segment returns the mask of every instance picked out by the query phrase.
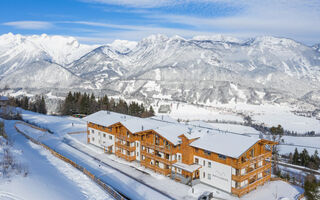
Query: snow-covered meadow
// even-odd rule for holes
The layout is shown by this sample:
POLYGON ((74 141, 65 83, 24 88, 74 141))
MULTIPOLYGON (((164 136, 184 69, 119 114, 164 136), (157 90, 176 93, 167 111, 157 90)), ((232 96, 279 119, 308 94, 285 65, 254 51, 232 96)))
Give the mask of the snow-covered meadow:
POLYGON ((299 134, 303 134, 310 131, 315 131, 315 133, 320 133, 320 120, 318 120, 314 117, 308 117, 295 115, 293 112, 297 108, 284 104, 266 104, 256 105, 240 103, 231 103, 227 104, 213 103, 205 106, 188 104, 186 103, 170 101, 161 100, 154 105, 156 112, 161 105, 168 105, 171 110, 167 114, 176 119, 184 120, 184 121, 188 120, 217 121, 237 122, 239 123, 244 122, 243 116, 250 116, 255 124, 263 124, 268 127, 276 126, 280 124, 286 130, 296 132, 299 134))

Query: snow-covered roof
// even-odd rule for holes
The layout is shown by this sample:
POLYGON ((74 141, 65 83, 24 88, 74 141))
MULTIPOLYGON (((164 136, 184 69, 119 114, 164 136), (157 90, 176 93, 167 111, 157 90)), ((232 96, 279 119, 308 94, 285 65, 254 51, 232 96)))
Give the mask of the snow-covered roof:
POLYGON ((171 123, 178 123, 178 121, 167 115, 156 115, 158 116, 153 116, 148 119, 151 119, 161 121, 163 121, 171 123))
POLYGON ((108 111, 100 111, 83 118, 85 121, 90 122, 107 127, 111 125, 119 122, 127 128, 130 132, 135 133, 147 130, 153 130, 166 139, 175 145, 179 144, 181 140, 179 136, 183 135, 190 139, 197 139, 189 145, 223 155, 234 158, 238 158, 253 145, 261 139, 248 136, 229 133, 223 133, 216 130, 208 124, 201 122, 194 122, 186 124, 184 123, 180 123, 168 117, 161 117, 141 118, 108 111))
MULTIPOLYGON (((107 127, 111 125, 122 121, 132 119, 137 117, 135 117, 131 116, 113 112, 107 111, 102 110, 87 116, 88 117, 84 117, 83 120, 107 127)), ((138 119, 140 119, 139 117, 138 119)))
POLYGON ((123 125, 124 125, 127 129, 133 133, 140 132, 146 130, 156 129, 156 128, 168 125, 166 122, 158 121, 151 120, 147 118, 140 118, 134 117, 132 118, 128 118, 127 120, 123 120, 119 122, 123 125))
POLYGON ((171 142, 175 145, 178 145, 180 141, 179 135, 185 134, 188 129, 185 127, 179 124, 170 124, 170 125, 162 127, 160 127, 153 130, 155 131, 163 137, 167 139, 167 140, 171 142))
POLYGON ((201 168, 201 165, 197 164, 188 165, 180 162, 177 162, 173 164, 173 166, 188 172, 193 172, 198 169, 201 168))
POLYGON ((252 137, 234 134, 226 133, 216 133, 214 134, 206 134, 201 137, 190 144, 191 146, 203 149, 208 151, 213 152, 234 158, 238 158, 251 147, 257 142, 261 139, 252 137))

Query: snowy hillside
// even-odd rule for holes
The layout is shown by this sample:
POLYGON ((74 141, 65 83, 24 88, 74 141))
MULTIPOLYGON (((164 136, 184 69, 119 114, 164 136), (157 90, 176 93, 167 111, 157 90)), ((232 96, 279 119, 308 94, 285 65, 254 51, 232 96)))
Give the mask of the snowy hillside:
POLYGON ((191 39, 185 39, 179 36, 169 37, 162 35, 152 35, 138 42, 134 42, 117 40, 110 44, 99 46, 91 46, 79 44, 74 38, 58 36, 26 36, 8 34, 0 36, 0 85, 10 84, 10 87, 19 88, 80 88, 103 89, 124 96, 143 100, 147 99, 162 98, 192 103, 239 102, 254 104, 285 102, 295 104, 299 102, 306 102, 318 107, 320 95, 320 55, 318 46, 310 47, 289 39, 266 36, 242 41, 236 38, 219 35, 211 36, 196 36, 191 39), (20 77, 27 71, 36 73, 23 77, 20 81, 20 77))

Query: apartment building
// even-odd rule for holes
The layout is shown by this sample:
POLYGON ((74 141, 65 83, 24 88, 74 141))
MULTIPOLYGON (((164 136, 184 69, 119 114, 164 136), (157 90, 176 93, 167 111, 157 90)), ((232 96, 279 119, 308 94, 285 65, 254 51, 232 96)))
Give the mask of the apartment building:
POLYGON ((230 193, 241 196, 263 184, 271 178, 271 163, 272 147, 275 143, 271 141, 239 134, 221 132, 215 129, 211 125, 203 123, 199 124, 192 122, 188 124, 178 122, 168 117, 163 117, 140 118, 107 111, 100 111, 84 118, 87 122, 87 142, 104 149, 106 153, 111 153, 130 162, 139 162, 142 166, 186 184, 190 185, 196 182, 200 182, 230 193))

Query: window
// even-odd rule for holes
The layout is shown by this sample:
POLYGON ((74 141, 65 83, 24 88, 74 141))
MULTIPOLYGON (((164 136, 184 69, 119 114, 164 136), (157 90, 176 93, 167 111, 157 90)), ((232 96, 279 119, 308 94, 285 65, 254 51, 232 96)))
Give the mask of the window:
POLYGON ((211 168, 211 162, 208 162, 208 167, 211 168))
POLYGON ((199 159, 197 158, 195 158, 195 163, 198 164, 199 163, 199 159))
POLYGON ((227 159, 226 158, 226 156, 219 154, 218 153, 218 157, 223 160, 227 159))
POLYGON ((208 173, 208 180, 211 180, 211 174, 208 173))
POLYGON ((178 160, 181 161, 181 155, 178 155, 178 160))
POLYGON ((139 152, 136 152, 136 156, 139 156, 139 152))
POLYGON ((205 160, 203 160, 203 166, 205 166, 205 160))
POLYGON ((266 144, 265 147, 266 152, 267 151, 271 151, 271 149, 270 145, 266 144))
POLYGON ((106 137, 106 134, 103 134, 103 137, 106 137))
POLYGON ((252 149, 251 152, 251 156, 254 157, 254 149, 252 149))
POLYGON ((195 148, 195 152, 198 152, 198 148, 195 148))
POLYGON ((212 153, 208 151, 204 151, 204 154, 208 156, 212 155, 210 154, 212 153))
POLYGON ((109 132, 112 132, 112 127, 109 127, 109 132))
POLYGON ((155 137, 155 144, 158 145, 159 145, 160 141, 159 136, 157 134, 155 137))
POLYGON ((92 139, 93 143, 95 139, 93 136, 92 139))
POLYGON ((92 133, 94 133, 94 130, 91 130, 92 133))
POLYGON ((203 178, 205 178, 205 172, 203 172, 203 178))
POLYGON ((137 147, 139 147, 139 143, 137 141, 136 146, 137 147))
POLYGON ((112 140, 114 138, 111 136, 109 136, 109 139, 112 140))

